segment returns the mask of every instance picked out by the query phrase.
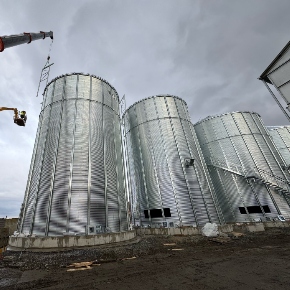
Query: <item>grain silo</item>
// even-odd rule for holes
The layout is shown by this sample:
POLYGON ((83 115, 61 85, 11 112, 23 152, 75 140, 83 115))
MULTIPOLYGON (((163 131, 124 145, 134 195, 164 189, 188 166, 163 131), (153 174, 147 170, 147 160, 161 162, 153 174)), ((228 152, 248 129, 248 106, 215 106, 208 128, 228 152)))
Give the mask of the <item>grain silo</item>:
POLYGON ((124 114, 126 142, 127 142, 128 170, 133 219, 136 225, 157 227, 161 226, 170 227, 178 225, 201 225, 207 222, 221 222, 218 211, 216 209, 215 199, 205 164, 198 146, 193 126, 190 121, 186 103, 180 98, 169 95, 157 95, 137 102, 127 109, 124 114))
POLYGON ((41 111, 39 119, 39 123, 24 200, 20 216, 19 232, 25 234, 34 234, 40 236, 56 236, 66 234, 92 234, 100 232, 115 232, 127 230, 127 221, 126 204, 119 107, 119 98, 115 89, 106 81, 93 75, 78 73, 73 73, 60 76, 52 80, 46 87, 41 111))
POLYGON ((282 167, 289 170, 290 168, 290 126, 280 126, 282 127, 277 127, 274 129, 269 129, 269 131, 273 141, 281 155, 285 162, 285 165, 282 167))
POLYGON ((199 142, 206 162, 210 170, 210 174, 213 182, 222 212, 226 222, 236 222, 251 221, 261 219, 271 219, 281 215, 289 218, 289 206, 285 198, 289 193, 288 177, 283 170, 281 166, 283 162, 272 141, 268 131, 263 124, 261 118, 257 113, 245 112, 234 112, 206 118, 202 120, 194 125, 199 142))

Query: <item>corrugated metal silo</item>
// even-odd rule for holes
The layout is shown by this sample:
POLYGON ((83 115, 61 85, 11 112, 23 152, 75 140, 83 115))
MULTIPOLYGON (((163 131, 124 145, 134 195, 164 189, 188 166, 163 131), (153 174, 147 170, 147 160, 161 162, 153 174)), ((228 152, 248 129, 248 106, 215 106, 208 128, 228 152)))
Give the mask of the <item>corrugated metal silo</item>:
POLYGON ((124 114, 128 161, 128 166, 133 216, 136 224, 155 226, 163 225, 167 226, 203 224, 210 221, 220 223, 219 215, 216 209, 214 194, 211 189, 206 167, 196 140, 194 129, 189 116, 186 103, 180 98, 169 95, 159 95, 141 100, 128 108, 124 114))
POLYGON ((29 234, 55 236, 65 233, 86 234, 108 231, 116 232, 127 230, 127 218, 123 160, 119 108, 119 98, 115 89, 106 81, 96 76, 79 73, 73 73, 60 76, 51 81, 46 87, 32 159, 24 201, 20 217, 19 229, 21 233, 29 234))
POLYGON ((277 151, 272 141, 268 131, 263 124, 261 118, 257 113, 243 112, 235 112, 212 117, 208 117, 194 125, 199 142, 206 162, 210 170, 210 174, 213 182, 222 212, 226 222, 236 222, 251 221, 260 218, 272 218, 278 215, 283 215, 289 218, 289 207, 284 196, 289 193, 289 187, 287 177, 281 167, 283 161, 277 151))

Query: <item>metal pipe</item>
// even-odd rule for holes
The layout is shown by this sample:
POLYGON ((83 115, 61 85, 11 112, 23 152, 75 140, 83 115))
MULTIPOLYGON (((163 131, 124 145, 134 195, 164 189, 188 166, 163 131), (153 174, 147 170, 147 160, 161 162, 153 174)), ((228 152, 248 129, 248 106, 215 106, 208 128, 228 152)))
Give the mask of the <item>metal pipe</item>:
POLYGON ((289 122, 290 120, 290 118, 288 114, 281 104, 277 98, 271 90, 270 88, 264 80, 262 80, 268 90, 278 105, 288 120, 289 122))

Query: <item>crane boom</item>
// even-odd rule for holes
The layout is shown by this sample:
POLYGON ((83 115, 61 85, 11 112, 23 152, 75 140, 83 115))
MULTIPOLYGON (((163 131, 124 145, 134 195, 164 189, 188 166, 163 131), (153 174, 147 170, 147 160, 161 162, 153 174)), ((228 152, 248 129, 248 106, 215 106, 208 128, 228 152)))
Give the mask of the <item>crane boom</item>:
POLYGON ((15 108, 1 107, 0 106, 0 111, 9 110, 13 110, 14 112, 14 117, 17 118, 18 118, 18 110, 15 108))
POLYGON ((35 40, 41 39, 45 39, 47 37, 51 37, 49 38, 53 39, 53 31, 47 32, 40 31, 39 33, 25 33, 16 35, 4 36, 0 36, 0 52, 4 51, 4 49, 22 44, 26 43, 28 44, 35 40))
POLYGON ((21 117, 19 117, 17 108, 0 107, 0 111, 10 110, 14 111, 14 123, 18 125, 19 126, 25 126, 26 120, 27 120, 26 113, 25 111, 21 111, 20 116, 21 117))

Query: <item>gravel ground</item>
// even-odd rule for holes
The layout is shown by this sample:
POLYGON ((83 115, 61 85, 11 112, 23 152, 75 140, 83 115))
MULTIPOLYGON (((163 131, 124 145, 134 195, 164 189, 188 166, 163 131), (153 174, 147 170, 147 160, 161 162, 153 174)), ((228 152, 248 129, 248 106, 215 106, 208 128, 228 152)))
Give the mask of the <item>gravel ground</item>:
POLYGON ((159 289, 214 289, 289 289, 290 277, 290 229, 272 229, 262 232, 242 234, 231 234, 212 239, 200 236, 148 236, 138 237, 132 241, 115 245, 65 251, 44 253, 32 252, 5 252, 0 262, 0 289, 83 289, 87 288, 96 289, 159 289), (81 262, 93 262, 93 264, 79 268, 68 265, 81 262))
POLYGON ((192 244, 202 242, 204 244, 208 242, 207 238, 200 236, 183 237, 161 236, 152 236, 140 237, 140 236, 128 242, 111 245, 105 245, 92 248, 68 250, 67 251, 51 252, 19 252, 7 251, 4 253, 2 263, 0 260, 0 267, 16 268, 22 271, 29 270, 54 268, 57 267, 65 267, 73 262, 92 261, 117 261, 126 258, 136 256, 140 257, 143 256, 163 252, 168 250, 162 245, 165 243, 192 244))

